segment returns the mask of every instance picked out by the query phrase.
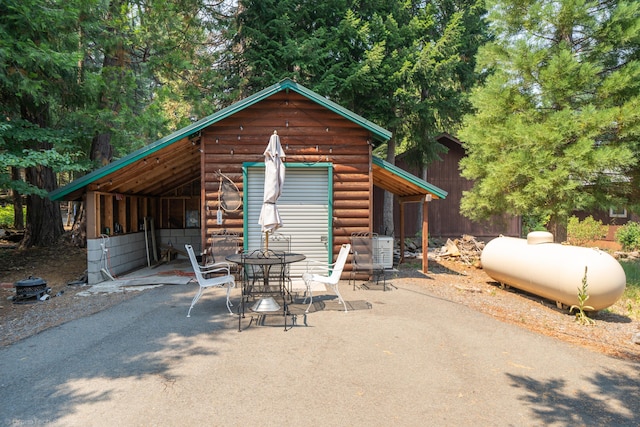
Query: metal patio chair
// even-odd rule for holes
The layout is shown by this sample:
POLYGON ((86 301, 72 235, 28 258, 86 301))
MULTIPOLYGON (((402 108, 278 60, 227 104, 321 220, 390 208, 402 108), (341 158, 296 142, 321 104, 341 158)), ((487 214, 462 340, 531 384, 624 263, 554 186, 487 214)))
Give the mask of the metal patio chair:
POLYGON ((331 264, 324 264, 313 260, 309 260, 307 270, 302 276, 306 287, 304 304, 309 297, 310 302, 305 312, 308 312, 313 302, 311 283, 315 282, 330 286, 333 291, 337 296, 340 302, 344 307, 346 313, 347 307, 338 289, 339 282, 351 248, 351 244, 343 244, 335 262, 331 264))
POLYGON ((244 267, 244 285, 248 295, 252 294, 273 293, 285 293, 280 291, 284 288, 282 272, 284 271, 283 261, 284 259, 284 253, 276 253, 272 251, 258 250, 241 253, 241 262, 244 267))
POLYGON ((230 298, 230 292, 231 288, 235 287, 235 278, 230 272, 230 268, 229 263, 219 263, 203 266, 199 264, 195 255, 193 248, 190 244, 184 244, 192 265, 199 288, 191 303, 187 317, 190 317, 190 312, 195 304, 203 294, 204 289, 213 287, 226 288, 226 303, 229 313, 232 314, 230 298))
MULTIPOLYGON (((291 253, 291 236, 278 233, 269 233, 267 241, 264 234, 262 235, 261 246, 263 251, 267 250, 279 256, 285 255, 291 253)), ((292 281, 290 277, 290 264, 283 264, 277 266, 271 267, 269 280, 280 280, 287 285, 285 289, 291 301, 292 299, 292 281)))
POLYGON ((365 232, 351 234, 351 243, 353 256, 352 261, 352 268, 349 281, 353 280, 353 286, 355 291, 356 281, 356 277, 359 273, 364 274, 373 279, 378 285, 382 277, 383 283, 383 291, 386 291, 386 278, 384 272, 384 267, 382 263, 376 262, 374 255, 374 249, 373 242, 377 235, 377 233, 365 232))
POLYGON ((232 273, 239 279, 240 268, 237 264, 228 262, 226 258, 229 256, 239 253, 239 237, 237 233, 228 232, 225 230, 220 232, 212 234, 211 241, 211 245, 209 251, 210 256, 208 265, 214 265, 219 263, 228 264, 232 273))

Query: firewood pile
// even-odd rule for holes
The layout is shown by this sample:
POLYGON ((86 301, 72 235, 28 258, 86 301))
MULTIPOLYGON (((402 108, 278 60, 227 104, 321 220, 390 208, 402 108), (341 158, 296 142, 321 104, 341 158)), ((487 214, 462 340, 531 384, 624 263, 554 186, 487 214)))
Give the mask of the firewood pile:
POLYGON ((616 259, 620 260, 631 261, 636 261, 640 259, 640 252, 636 251, 631 252, 615 251, 613 255, 616 259))
POLYGON ((447 239, 447 242, 441 248, 437 256, 441 258, 458 260, 465 264, 480 267, 480 259, 483 248, 484 250, 485 243, 481 241, 477 241, 474 236, 464 235, 459 239, 447 239))

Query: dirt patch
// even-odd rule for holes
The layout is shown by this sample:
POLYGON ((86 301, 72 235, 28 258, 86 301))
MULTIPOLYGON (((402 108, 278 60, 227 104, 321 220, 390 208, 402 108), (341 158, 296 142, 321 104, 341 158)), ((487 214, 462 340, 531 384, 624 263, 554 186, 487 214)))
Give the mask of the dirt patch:
POLYGON ((502 321, 520 326, 528 330, 588 348, 615 357, 636 361, 640 361, 640 345, 633 343, 633 335, 640 332, 640 321, 625 315, 615 314, 626 311, 627 302, 622 299, 607 310, 603 310, 590 316, 596 321, 595 325, 589 326, 578 323, 574 314, 569 313, 567 309, 559 309, 553 301, 509 287, 503 288, 481 269, 448 260, 429 261, 429 278, 434 279, 423 281, 422 285, 430 292, 438 296, 464 305, 502 321))
MULTIPOLYGON (((480 269, 453 260, 437 259, 429 260, 429 271, 427 275, 420 273, 421 260, 408 260, 396 273, 387 273, 387 280, 400 287, 405 282, 418 283, 433 295, 461 304, 505 322, 511 323, 532 331, 616 357, 640 362, 640 346, 632 342, 633 335, 640 332, 640 321, 618 313, 624 313, 627 302, 622 300, 609 310, 602 311, 592 317, 596 320, 595 326, 584 326, 575 321, 575 316, 556 307, 554 302, 511 288, 503 289, 480 269)), ((86 286, 68 285, 83 276, 86 269, 86 250, 71 246, 66 235, 55 248, 35 248, 19 252, 12 243, 0 242, 0 345, 5 346, 54 326, 97 312, 139 294, 139 292, 77 296, 78 292, 86 290, 86 286), (14 283, 30 276, 41 277, 51 289, 52 298, 47 301, 28 304, 15 304, 7 298, 15 295, 14 283)))
POLYGON ((55 246, 43 248, 31 248, 27 250, 18 250, 16 243, 0 240, 0 346, 8 345, 17 341, 68 321, 95 313, 134 296, 137 293, 99 294, 86 297, 76 295, 81 291, 86 290, 86 286, 68 284, 83 279, 87 267, 86 250, 70 245, 70 236, 66 233, 55 246), (49 300, 41 302, 35 301, 17 304, 11 300, 15 295, 15 283, 30 277, 42 278, 51 290, 49 300))

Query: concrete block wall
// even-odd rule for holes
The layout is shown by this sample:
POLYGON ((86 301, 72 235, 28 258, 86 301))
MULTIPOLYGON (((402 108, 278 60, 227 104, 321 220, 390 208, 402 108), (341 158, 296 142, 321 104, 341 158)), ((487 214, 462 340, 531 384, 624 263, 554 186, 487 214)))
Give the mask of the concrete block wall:
POLYGON ((101 271, 104 268, 113 276, 125 273, 147 265, 144 233, 133 233, 124 235, 112 236, 106 238, 88 239, 87 244, 88 272, 88 284, 95 284, 103 281, 109 278, 101 271))
MULTIPOLYGON (((87 262, 88 284, 93 285, 109 279, 101 270, 105 268, 113 277, 122 274, 148 266, 144 232, 121 235, 107 237, 109 238, 87 239, 87 262)), ((160 255, 160 244, 166 245, 170 242, 175 248, 184 252, 184 246, 187 242, 194 247, 194 251, 199 254, 201 250, 200 235, 200 229, 162 229, 156 231, 156 242, 158 246, 158 255, 160 255)))
POLYGON ((201 238, 200 229, 195 229, 191 228, 189 229, 161 229, 157 231, 157 241, 158 245, 167 245, 171 243, 173 247, 185 253, 185 244, 191 244, 196 255, 200 254, 202 250, 201 245, 201 238))

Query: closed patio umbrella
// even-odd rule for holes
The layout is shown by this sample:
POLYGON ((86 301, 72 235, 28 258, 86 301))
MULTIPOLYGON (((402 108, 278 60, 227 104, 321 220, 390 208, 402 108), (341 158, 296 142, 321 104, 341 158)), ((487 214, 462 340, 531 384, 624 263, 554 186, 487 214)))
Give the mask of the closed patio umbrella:
POLYGON ((266 242, 268 242, 268 233, 280 228, 283 224, 278 211, 276 203, 282 192, 285 176, 285 168, 282 161, 285 156, 276 130, 270 138, 269 143, 264 152, 265 162, 265 169, 264 190, 263 203, 258 221, 262 228, 262 232, 266 232, 266 242))

